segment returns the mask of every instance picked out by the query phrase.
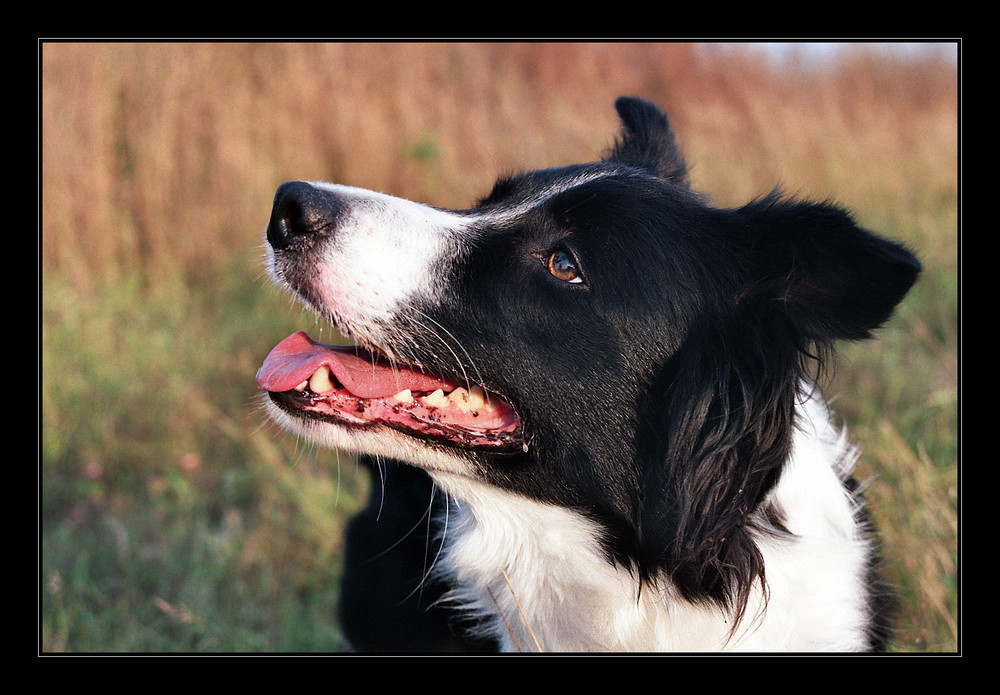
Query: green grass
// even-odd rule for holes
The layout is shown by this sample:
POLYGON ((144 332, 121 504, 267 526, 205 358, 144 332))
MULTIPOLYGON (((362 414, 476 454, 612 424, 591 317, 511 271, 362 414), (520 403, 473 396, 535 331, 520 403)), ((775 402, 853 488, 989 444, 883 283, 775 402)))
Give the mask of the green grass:
POLYGON ((133 282, 85 299, 75 294, 57 277, 46 277, 43 286, 42 472, 41 516, 42 651, 330 651, 340 647, 335 617, 342 525, 363 494, 366 482, 355 474, 354 463, 333 453, 309 451, 265 423, 252 378, 259 361, 290 326, 281 324, 294 316, 246 263, 218 275, 230 280, 195 288, 177 281, 163 283, 150 292, 133 282))
POLYGON ((923 275, 876 340, 842 346, 832 383, 827 390, 837 415, 843 418, 853 441, 860 446, 859 478, 870 480, 868 496, 874 519, 883 537, 889 579, 897 589, 900 608, 893 647, 898 651, 955 651, 959 648, 958 505, 959 426, 958 421, 958 263, 956 198, 949 195, 927 196, 918 210, 908 210, 892 218, 865 221, 916 248, 924 264, 923 275))

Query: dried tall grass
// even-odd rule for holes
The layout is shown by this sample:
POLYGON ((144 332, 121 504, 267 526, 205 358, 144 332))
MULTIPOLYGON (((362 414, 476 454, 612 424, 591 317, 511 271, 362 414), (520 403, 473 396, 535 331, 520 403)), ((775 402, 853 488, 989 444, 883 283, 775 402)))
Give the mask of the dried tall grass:
POLYGON ((814 196, 836 195, 857 208, 881 197, 920 210, 927 190, 954 190, 957 151, 955 70, 941 62, 891 63, 860 55, 834 70, 775 72, 748 56, 702 50, 691 45, 643 43, 437 44, 49 43, 42 48, 42 219, 44 268, 68 273, 81 286, 141 269, 152 278, 172 268, 195 269, 258 241, 274 186, 286 179, 332 179, 445 205, 463 206, 482 193, 498 170, 575 162, 605 147, 618 125, 610 103, 620 93, 642 94, 667 107, 694 166, 694 181, 725 203, 738 203, 782 181, 814 196))

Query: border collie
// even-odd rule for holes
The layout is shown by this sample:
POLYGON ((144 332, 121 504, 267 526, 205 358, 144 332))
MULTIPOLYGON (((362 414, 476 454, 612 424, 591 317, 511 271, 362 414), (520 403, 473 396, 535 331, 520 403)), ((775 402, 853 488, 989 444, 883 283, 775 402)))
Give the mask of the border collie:
POLYGON ((506 176, 470 210, 445 210, 343 185, 291 182, 277 189, 267 233, 269 267, 275 280, 358 345, 326 347, 299 331, 275 347, 256 375, 275 420, 313 442, 363 455, 377 467, 374 510, 352 523, 344 601, 345 628, 358 649, 427 649, 415 621, 462 616, 485 644, 522 651, 876 650, 887 638, 886 595, 878 577, 875 541, 851 474, 854 452, 834 426, 813 384, 819 366, 834 341, 865 339, 888 318, 921 272, 911 252, 860 228, 839 207, 770 195, 734 209, 717 208, 692 190, 666 116, 646 101, 624 97, 615 102, 623 132, 601 161, 506 176), (428 613, 392 614, 433 587, 444 587, 428 613), (439 510, 436 537, 430 533, 418 518, 432 507, 439 510), (413 518, 393 519, 396 507, 413 518))

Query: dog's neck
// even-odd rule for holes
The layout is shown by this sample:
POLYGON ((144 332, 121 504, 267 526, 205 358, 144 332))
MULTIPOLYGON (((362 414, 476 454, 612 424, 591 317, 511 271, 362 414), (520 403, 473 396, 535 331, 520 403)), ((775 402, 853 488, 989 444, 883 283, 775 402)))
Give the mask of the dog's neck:
MULTIPOLYGON (((489 616, 484 625, 508 651, 544 651, 621 650, 622 645, 598 642, 614 632, 593 627, 596 623, 621 619, 622 611, 634 613, 645 608, 632 577, 606 560, 599 542, 600 528, 577 512, 471 482, 435 477, 453 498, 448 517, 443 521, 446 551, 440 563, 458 587, 449 598, 476 616, 489 616)), ((650 616, 636 614, 636 625, 648 630, 651 624, 650 616)))
POLYGON ((666 579, 659 586, 641 585, 634 573, 610 562, 600 546, 601 527, 573 510, 532 500, 457 476, 435 475, 437 482, 453 499, 443 525, 446 546, 438 568, 459 586, 449 597, 473 615, 482 618, 483 626, 509 651, 573 652, 578 651, 858 650, 864 648, 862 604, 865 541, 859 534, 852 504, 840 481, 849 463, 846 445, 831 427, 823 405, 813 401, 801 410, 792 457, 768 502, 782 514, 791 536, 759 538, 766 565, 767 589, 755 586, 742 622, 735 627, 726 611, 710 603, 694 604, 679 597, 666 579), (821 645, 808 640, 815 634, 834 635, 821 645))

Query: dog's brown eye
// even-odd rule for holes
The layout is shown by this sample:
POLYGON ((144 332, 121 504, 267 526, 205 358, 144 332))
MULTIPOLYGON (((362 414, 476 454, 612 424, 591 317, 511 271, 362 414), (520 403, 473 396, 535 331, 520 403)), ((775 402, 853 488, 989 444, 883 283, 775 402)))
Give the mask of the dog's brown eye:
POLYGON ((574 283, 582 283, 582 279, 578 268, 572 256, 563 250, 557 250, 552 252, 548 259, 547 266, 550 273, 556 278, 565 282, 574 283))

